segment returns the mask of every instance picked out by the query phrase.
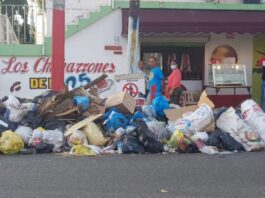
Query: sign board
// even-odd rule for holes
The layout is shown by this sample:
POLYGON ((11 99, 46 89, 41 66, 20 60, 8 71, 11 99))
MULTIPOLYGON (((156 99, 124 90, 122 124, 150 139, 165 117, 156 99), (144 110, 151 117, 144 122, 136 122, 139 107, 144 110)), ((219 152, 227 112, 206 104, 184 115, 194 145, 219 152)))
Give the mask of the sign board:
POLYGON ((145 87, 145 81, 144 74, 125 74, 121 75, 115 75, 114 78, 116 86, 116 93, 124 92, 128 92, 137 102, 137 104, 141 104, 145 101, 142 101, 141 97, 139 97, 139 94, 145 95, 146 92, 145 87))
MULTIPOLYGON (((14 57, 0 57, 0 97, 11 95, 24 98, 32 98, 48 90, 50 90, 51 86, 51 57, 14 57)), ((115 93, 113 76, 118 73, 116 72, 117 67, 115 63, 111 61, 109 62, 102 61, 94 62, 88 60, 87 62, 81 61, 74 62, 66 61, 64 70, 65 74, 65 84, 69 86, 69 88, 73 89, 85 85, 96 78, 104 73, 108 75, 108 77, 105 82, 98 85, 98 91, 105 96, 115 93)))

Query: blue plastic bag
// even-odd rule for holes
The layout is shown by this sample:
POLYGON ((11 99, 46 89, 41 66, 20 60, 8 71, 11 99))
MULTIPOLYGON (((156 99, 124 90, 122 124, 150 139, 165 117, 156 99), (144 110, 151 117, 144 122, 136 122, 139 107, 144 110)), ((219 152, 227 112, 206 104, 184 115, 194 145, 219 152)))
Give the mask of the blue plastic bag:
POLYGON ((113 108, 111 109, 105 113, 103 119, 104 117, 104 121, 105 119, 103 126, 104 130, 109 133, 113 133, 115 131, 120 127, 125 129, 128 125, 129 121, 128 120, 123 114, 119 113, 117 109, 113 108))
POLYGON ((86 96, 75 96, 73 100, 73 102, 76 106, 80 106, 81 107, 83 111, 87 111, 89 109, 90 101, 88 97, 86 96))
POLYGON ((169 109, 169 104, 167 99, 162 95, 159 96, 158 96, 152 101, 152 105, 156 112, 157 116, 161 116, 161 117, 165 116, 164 110, 169 109))

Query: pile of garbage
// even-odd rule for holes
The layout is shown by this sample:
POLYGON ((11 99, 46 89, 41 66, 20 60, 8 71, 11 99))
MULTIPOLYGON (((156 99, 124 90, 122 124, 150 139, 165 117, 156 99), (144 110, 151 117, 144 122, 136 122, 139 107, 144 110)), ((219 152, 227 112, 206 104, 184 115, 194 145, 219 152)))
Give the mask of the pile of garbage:
POLYGON ((58 93, 48 92, 32 99, 21 99, 11 95, 2 99, 0 105, 0 152, 4 154, 33 153, 60 153, 72 155, 99 155, 117 153, 127 154, 132 153, 162 153, 166 152, 219 154, 232 152, 259 151, 265 149, 265 114, 256 102, 250 99, 244 101, 239 108, 215 108, 213 103, 209 99, 204 91, 197 105, 185 107, 172 107, 163 96, 158 96, 153 100, 152 105, 136 106, 135 100, 127 93, 121 93, 101 100, 93 86, 104 80, 107 76, 102 76, 87 85, 70 91, 66 89, 58 93))

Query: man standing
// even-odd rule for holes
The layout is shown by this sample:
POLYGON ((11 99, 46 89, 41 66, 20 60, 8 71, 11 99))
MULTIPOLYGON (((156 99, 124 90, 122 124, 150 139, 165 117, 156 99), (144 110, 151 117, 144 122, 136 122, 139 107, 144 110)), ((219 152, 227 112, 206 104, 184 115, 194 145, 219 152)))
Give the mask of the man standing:
POLYGON ((151 104, 153 99, 157 96, 155 95, 161 95, 162 93, 162 81, 164 77, 163 73, 159 66, 157 65, 157 61, 155 57, 153 56, 152 55, 149 59, 149 64, 151 68, 149 79, 148 89, 149 91, 148 100, 148 104, 151 104))
POLYGON ((170 67, 172 71, 168 78, 168 82, 165 95, 169 99, 170 103, 179 104, 180 96, 182 95, 181 82, 181 73, 176 62, 177 61, 171 61, 170 66, 170 67))

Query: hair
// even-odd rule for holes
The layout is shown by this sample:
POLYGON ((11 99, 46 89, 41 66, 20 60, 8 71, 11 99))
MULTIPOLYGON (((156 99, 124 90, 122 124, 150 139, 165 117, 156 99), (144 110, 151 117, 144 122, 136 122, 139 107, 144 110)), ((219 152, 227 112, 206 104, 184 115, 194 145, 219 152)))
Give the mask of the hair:
POLYGON ((150 56, 149 59, 153 59, 156 63, 157 60, 155 56, 150 56))

